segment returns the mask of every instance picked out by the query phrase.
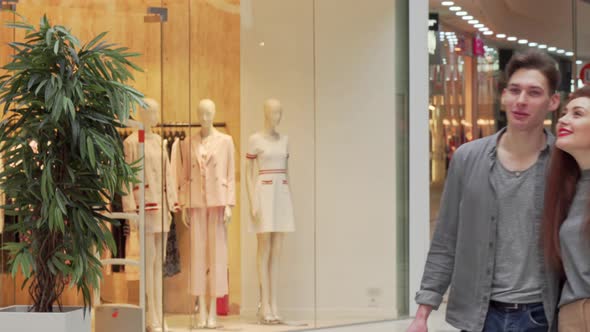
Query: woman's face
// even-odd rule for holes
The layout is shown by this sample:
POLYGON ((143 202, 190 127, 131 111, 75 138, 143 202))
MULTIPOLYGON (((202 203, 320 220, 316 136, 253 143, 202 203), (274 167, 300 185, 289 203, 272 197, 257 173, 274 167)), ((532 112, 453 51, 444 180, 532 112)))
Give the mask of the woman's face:
POLYGON ((558 122, 557 127, 557 133, 558 137, 556 143, 558 148, 571 154, 575 154, 581 152, 590 152, 590 97, 580 97, 572 100, 566 105, 558 122))

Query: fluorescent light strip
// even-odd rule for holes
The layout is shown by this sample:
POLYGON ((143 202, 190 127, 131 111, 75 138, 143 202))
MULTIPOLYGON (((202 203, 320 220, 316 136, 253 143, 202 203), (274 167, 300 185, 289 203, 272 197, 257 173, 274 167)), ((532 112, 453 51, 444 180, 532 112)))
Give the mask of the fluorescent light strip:
POLYGON ((478 22, 480 21, 473 19, 472 19, 468 21, 468 23, 473 25, 474 24, 480 23, 478 22))
POLYGON ((515 41, 519 38, 512 36, 511 36, 506 39, 509 41, 515 41))
POLYGON ((487 31, 490 29, 486 27, 482 27, 478 29, 480 31, 485 32, 483 31, 487 31))
POLYGON ((476 24, 473 26, 476 28, 481 28, 485 26, 484 24, 480 23, 476 24))
POLYGON ((455 14, 458 16, 464 16, 468 14, 466 11, 457 11, 455 14))
POLYGON ((482 33, 485 35, 493 35, 493 31, 486 31, 482 33))
POLYGON ((558 48, 557 53, 561 54, 565 53, 565 50, 561 49, 559 49, 558 48))
POLYGON ((496 37, 500 39, 502 39, 506 38, 506 34, 497 34, 496 37))
POLYGON ((454 5, 454 2, 452 1, 442 1, 441 5, 442 4, 444 6, 450 6, 454 5))
POLYGON ((463 16, 462 19, 465 20, 472 20, 473 18, 473 16, 469 15, 465 15, 467 16, 463 16))
POLYGON ((557 50, 557 48, 555 47, 550 47, 549 46, 548 51, 552 52, 557 50))
POLYGON ((546 49, 547 47, 547 45, 545 44, 542 44, 538 45, 538 48, 542 49, 546 49))
POLYGON ((461 9, 461 7, 459 6, 453 6, 448 9, 451 11, 460 11, 461 9))
POLYGON ((531 42, 527 45, 530 47, 535 47, 539 44, 535 42, 531 42))
POLYGON ((518 39, 518 44, 527 44, 528 42, 528 40, 524 39, 520 39, 519 41, 518 39))
POLYGON ((573 56, 574 54, 574 52, 568 51, 570 52, 566 52, 565 55, 568 56, 573 56))
POLYGON ((583 63, 583 61, 579 60, 577 60, 576 63, 577 64, 579 65, 583 63))

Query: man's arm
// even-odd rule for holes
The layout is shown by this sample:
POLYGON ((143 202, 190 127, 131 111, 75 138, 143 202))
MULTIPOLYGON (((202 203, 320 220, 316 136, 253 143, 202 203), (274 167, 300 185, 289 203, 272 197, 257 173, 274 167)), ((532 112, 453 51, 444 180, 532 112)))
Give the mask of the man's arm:
POLYGON ((458 149, 455 153, 450 164, 441 201, 441 206, 436 228, 426 262, 420 289, 417 293, 415 299, 419 306, 415 320, 407 331, 427 331, 426 322, 432 310, 437 310, 450 283, 454 267, 456 242, 457 236, 460 203, 461 203, 463 167, 463 149, 458 149))

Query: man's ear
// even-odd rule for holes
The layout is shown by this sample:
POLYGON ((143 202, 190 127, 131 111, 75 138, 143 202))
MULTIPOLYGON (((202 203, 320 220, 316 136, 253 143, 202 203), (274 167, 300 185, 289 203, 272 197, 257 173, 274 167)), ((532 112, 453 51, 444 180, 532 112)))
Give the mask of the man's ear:
POLYGON ((558 93, 554 93, 550 98, 549 111, 552 112, 553 112, 559 109, 560 104, 561 100, 560 96, 558 93))

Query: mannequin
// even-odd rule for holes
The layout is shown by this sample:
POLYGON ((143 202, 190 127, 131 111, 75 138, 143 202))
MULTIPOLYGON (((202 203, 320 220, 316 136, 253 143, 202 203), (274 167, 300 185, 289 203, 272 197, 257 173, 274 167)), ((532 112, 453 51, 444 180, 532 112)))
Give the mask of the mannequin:
POLYGON ((212 126, 216 111, 214 102, 208 99, 199 101, 197 111, 201 129, 189 139, 180 142, 179 156, 173 159, 182 161, 180 165, 173 166, 179 169, 180 200, 188 215, 184 219, 191 235, 191 293, 199 299, 197 328, 217 328, 217 314, 216 299, 228 294, 227 264, 227 225, 231 219, 232 213, 231 209, 235 204, 235 169, 234 144, 231 136, 221 133, 212 126))
MULTIPOLYGON (((154 99, 145 99, 146 107, 138 110, 139 121, 144 124, 145 138, 144 148, 145 192, 145 247, 147 308, 146 319, 152 331, 166 331, 167 327, 163 317, 162 280, 163 273, 162 268, 164 261, 162 254, 166 247, 167 233, 170 229, 171 217, 171 212, 175 212, 179 207, 177 196, 175 177, 161 137, 157 134, 153 133, 151 128, 159 121, 159 105, 154 99)), ((139 159, 139 146, 138 133, 136 132, 124 140, 125 159, 130 163, 139 159)), ((139 200, 139 186, 134 186, 132 194, 127 195, 122 198, 123 207, 124 211, 137 211, 139 200)), ((136 224, 128 238, 138 239, 136 224)))
POLYGON ((246 183, 252 220, 250 231, 257 233, 257 263, 260 291, 259 321, 264 324, 279 324, 282 320, 278 311, 278 280, 280 257, 284 234, 295 231, 288 172, 288 137, 277 132, 276 128, 280 123, 282 116, 282 108, 280 102, 275 99, 269 99, 264 104, 264 114, 265 122, 263 131, 254 134, 249 138, 248 149, 246 156, 246 183), (258 174, 254 173, 257 165, 258 174))

